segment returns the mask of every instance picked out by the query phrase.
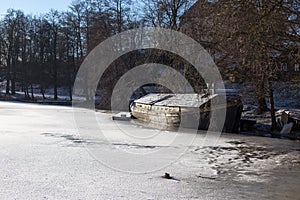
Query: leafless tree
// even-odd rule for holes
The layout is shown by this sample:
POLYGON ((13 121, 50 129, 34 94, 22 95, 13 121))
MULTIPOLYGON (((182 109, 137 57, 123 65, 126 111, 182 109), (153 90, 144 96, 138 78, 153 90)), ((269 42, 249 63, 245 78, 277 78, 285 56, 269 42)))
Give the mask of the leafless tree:
POLYGON ((185 23, 183 25, 183 30, 190 35, 203 44, 216 59, 219 66, 234 65, 239 66, 240 77, 243 81, 253 83, 256 93, 256 99, 258 103, 258 112, 261 113, 267 109, 266 96, 269 97, 272 116, 272 124, 275 129, 276 123, 274 106, 273 87, 272 82, 279 79, 279 55, 289 50, 290 44, 295 43, 299 40, 299 1, 294 1, 272 0, 268 1, 260 0, 221 0, 215 1, 199 0, 194 6, 191 11, 184 16, 185 23))

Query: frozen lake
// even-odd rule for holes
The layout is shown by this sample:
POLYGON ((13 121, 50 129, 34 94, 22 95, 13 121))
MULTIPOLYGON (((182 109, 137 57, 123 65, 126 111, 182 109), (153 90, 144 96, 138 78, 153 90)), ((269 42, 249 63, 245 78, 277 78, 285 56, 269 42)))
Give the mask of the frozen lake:
POLYGON ((7 102, 0 102, 0 198, 5 199, 226 199, 299 199, 300 195, 300 141, 295 141, 224 134, 216 141, 204 144, 205 138, 205 132, 200 132, 196 135, 188 131, 179 134, 174 132, 160 131, 143 128, 128 122, 115 122, 111 120, 111 113, 93 112, 95 122, 85 114, 91 111, 59 106, 47 106, 7 102), (168 172, 174 179, 165 179, 161 177, 168 172), (82 123, 75 123, 74 112, 78 119, 82 118, 82 123))

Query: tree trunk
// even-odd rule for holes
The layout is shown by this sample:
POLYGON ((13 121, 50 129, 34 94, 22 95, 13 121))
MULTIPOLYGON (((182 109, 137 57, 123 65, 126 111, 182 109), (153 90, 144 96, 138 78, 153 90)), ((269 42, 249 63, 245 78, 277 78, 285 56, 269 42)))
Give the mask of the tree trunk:
POLYGON ((57 88, 57 84, 55 80, 54 87, 54 100, 57 100, 58 99, 57 88))
POLYGON ((31 99, 34 100, 34 95, 33 84, 31 84, 30 88, 31 86, 31 99))
POLYGON ((69 98, 72 103, 72 84, 73 86, 72 81, 72 73, 70 69, 69 71, 68 80, 69 78, 68 83, 69 97, 69 98))
POLYGON ((25 98, 25 99, 29 99, 27 98, 29 97, 27 87, 28 89, 26 82, 23 86, 23 90, 25 98))
POLYGON ((73 98, 72 100, 72 86, 69 86, 69 98, 72 103, 73 98))
POLYGON ((264 79, 262 79, 257 89, 257 99, 258 103, 257 114, 261 114, 266 111, 267 111, 267 105, 265 97, 265 90, 264 83, 265 85, 264 79))
POLYGON ((259 97, 258 99, 258 103, 257 114, 262 114, 262 113, 267 111, 267 104, 265 98, 266 97, 259 97))
POLYGON ((16 82, 15 81, 15 77, 13 74, 13 77, 11 81, 11 92, 14 96, 15 92, 15 88, 16 82))
POLYGON ((16 85, 16 66, 15 62, 13 62, 12 69, 12 74, 13 72, 11 79, 11 92, 14 96, 15 92, 16 87, 15 89, 16 85))
POLYGON ((58 90, 57 79, 57 75, 55 75, 55 76, 54 80, 55 78, 54 83, 54 100, 57 100, 58 98, 58 90))
POLYGON ((26 92, 25 98, 28 99, 30 98, 29 93, 28 83, 27 85, 26 83, 25 90, 25 94, 26 92))
POLYGON ((11 72, 10 62, 9 64, 10 60, 10 56, 8 59, 7 71, 6 78, 6 94, 8 95, 10 91, 10 80, 11 76, 10 78, 11 72))
POLYGON ((269 81, 268 85, 269 87, 269 98, 270 102, 271 116, 272 123, 271 130, 272 131, 276 129, 277 129, 277 125, 275 113, 274 95, 273 93, 274 93, 273 85, 272 81, 269 81))
POLYGON ((40 91, 42 95, 44 100, 46 99, 45 94, 45 90, 43 85, 41 85, 40 91))
POLYGON ((8 75, 6 82, 6 93, 8 96, 10 89, 10 79, 8 75))

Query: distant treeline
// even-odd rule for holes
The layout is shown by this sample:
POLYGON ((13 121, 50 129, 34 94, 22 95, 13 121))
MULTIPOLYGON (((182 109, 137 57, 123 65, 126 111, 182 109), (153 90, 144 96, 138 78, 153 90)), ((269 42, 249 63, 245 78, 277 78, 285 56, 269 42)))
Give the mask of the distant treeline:
MULTIPOLYGON (((149 0, 146 2, 142 2, 127 0, 75 0, 71 4, 68 10, 64 12, 59 12, 53 9, 48 13, 38 16, 27 15, 19 10, 8 9, 6 16, 0 22, 0 76, 2 83, 6 83, 6 94, 15 94, 17 90, 22 90, 27 98, 34 98, 33 91, 34 87, 39 86, 43 96, 46 88, 53 88, 54 92, 54 99, 58 98, 57 88, 62 86, 69 87, 70 99, 72 99, 71 93, 73 84, 77 71, 84 59, 92 49, 107 38, 125 30, 147 26, 158 26, 168 28, 174 28, 179 27, 179 18, 192 3, 186 0, 180 0, 178 4, 172 6, 176 6, 176 13, 172 12, 175 17, 170 18, 171 4, 167 6, 168 1, 149 0)), ((115 64, 122 68, 134 65, 135 60, 131 59, 130 63, 123 64, 117 61, 115 64)))
POLYGON ((25 15, 22 11, 10 9, 7 14, 0 22, 0 58, 1 80, 6 82, 6 94, 15 94, 16 90, 21 88, 27 98, 34 98, 31 92, 33 86, 39 85, 42 95, 46 88, 54 88, 54 99, 58 99, 57 89, 61 86, 68 86, 70 90, 70 98, 72 99, 71 92, 74 78, 79 67, 85 57, 95 46, 106 38, 125 29, 133 27, 134 23, 128 15, 129 9, 129 4, 124 1, 115 1, 108 4, 103 1, 96 1, 74 1, 70 6, 69 10, 64 12, 59 12, 52 9, 50 12, 40 16, 25 15))
MULTIPOLYGON (((20 87, 27 98, 34 98, 31 92, 33 87, 39 86, 42 94, 46 88, 53 88, 54 99, 58 99, 57 88, 61 86, 69 87, 70 99, 72 99, 71 91, 77 71, 83 61, 92 49, 107 38, 123 31, 135 28, 150 26, 168 28, 181 31, 199 42, 212 56, 224 77, 230 73, 242 81, 252 83, 255 93, 253 97, 259 106, 259 113, 267 109, 266 97, 269 98, 274 120, 274 100, 273 95, 274 81, 282 80, 281 63, 288 63, 292 65, 300 62, 300 2, 295 0, 201 0, 196 1, 184 0, 148 0, 144 1, 118 0, 77 0, 72 2, 68 11, 60 12, 53 10, 41 16, 26 15, 20 10, 8 10, 7 14, 0 22, 0 59, 1 81, 6 83, 6 94, 14 94, 20 87)), ((171 66, 182 73, 190 82, 198 93, 202 88, 203 80, 189 64, 171 53, 153 49, 133 52, 116 60, 103 76, 98 87, 106 88, 107 104, 109 104, 111 91, 119 78, 130 69, 140 64, 154 62, 165 64, 171 66)), ((299 74, 294 74, 292 79, 297 81, 299 74)))

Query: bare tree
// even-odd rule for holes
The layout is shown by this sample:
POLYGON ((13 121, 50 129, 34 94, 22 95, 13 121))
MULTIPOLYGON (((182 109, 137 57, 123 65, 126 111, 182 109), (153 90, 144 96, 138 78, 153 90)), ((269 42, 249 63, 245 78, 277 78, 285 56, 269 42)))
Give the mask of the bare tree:
POLYGON ((221 0, 215 1, 199 0, 190 13, 186 14, 185 18, 184 31, 185 31, 205 46, 213 56, 217 58, 216 61, 219 65, 234 65, 239 66, 240 78, 246 82, 252 83, 256 92, 256 99, 258 103, 258 112, 261 113, 267 109, 266 98, 268 96, 270 100, 270 105, 272 116, 272 125, 275 129, 276 123, 274 105, 273 88, 273 81, 278 79, 279 65, 279 55, 288 50, 288 43, 295 40, 298 34, 294 27, 299 27, 299 10, 296 6, 300 4, 295 1, 291 1, 273 0, 269 1, 253 0, 246 0, 242 1, 236 0, 221 0))
POLYGON ((57 53, 58 47, 58 40, 60 25, 59 23, 61 15, 60 13, 54 10, 51 10, 46 16, 46 18, 48 22, 48 26, 50 33, 50 41, 51 49, 50 53, 51 65, 53 82, 54 100, 57 100, 58 98, 58 51, 57 53))
POLYGON ((15 88, 17 72, 17 68, 18 60, 20 52, 20 46, 19 48, 20 43, 21 31, 19 31, 23 29, 23 21, 25 17, 23 12, 16 10, 14 10, 10 9, 4 19, 4 34, 2 37, 3 41, 3 45, 5 53, 5 61, 7 69, 6 76, 6 94, 9 94, 11 88, 12 95, 13 94, 15 94, 15 88))
POLYGON ((174 29, 174 30, 178 30, 180 21, 180 17, 190 8, 192 2, 189 0, 149 0, 144 4, 146 4, 145 13, 145 17, 144 15, 145 20, 152 24, 154 26, 155 26, 174 29))

